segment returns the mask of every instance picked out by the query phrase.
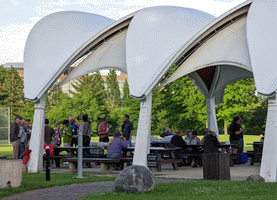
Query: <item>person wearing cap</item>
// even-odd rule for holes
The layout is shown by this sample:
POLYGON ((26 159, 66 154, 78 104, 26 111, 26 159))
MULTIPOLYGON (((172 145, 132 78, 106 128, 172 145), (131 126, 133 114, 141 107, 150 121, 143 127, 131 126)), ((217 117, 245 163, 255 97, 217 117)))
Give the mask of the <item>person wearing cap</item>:
POLYGON ((204 153, 217 153, 219 152, 218 149, 220 145, 219 141, 218 141, 217 137, 210 133, 212 132, 208 129, 209 130, 206 130, 207 135, 205 136, 204 145, 204 153))
POLYGON ((10 141, 12 142, 13 148, 13 153, 12 158, 14 159, 18 159, 19 157, 20 139, 18 137, 20 130, 20 125, 19 125, 21 120, 23 119, 20 115, 16 115, 15 121, 11 124, 10 129, 10 141))
MULTIPOLYGON (((107 158, 111 158, 113 159, 122 157, 122 148, 127 148, 128 144, 127 145, 126 139, 125 137, 121 138, 123 139, 123 141, 120 139, 121 135, 119 131, 115 131, 114 134, 114 138, 110 140, 110 141, 107 146, 108 147, 107 154, 107 158)), ((118 166, 116 164, 115 166, 116 170, 118 166)))
POLYGON ((25 126, 23 127, 25 132, 27 135, 27 139, 30 140, 32 129, 33 128, 29 126, 30 122, 30 120, 29 119, 25 119, 25 126))
POLYGON ((186 130, 185 135, 186 135, 185 138, 186 143, 188 144, 192 136, 192 134, 191 130, 187 129, 189 130, 186 130))
POLYGON ((160 135, 160 137, 164 137, 163 138, 170 135, 174 135, 170 132, 172 131, 167 127, 164 132, 160 135))
POLYGON ((98 128, 99 142, 109 142, 109 138, 110 128, 108 123, 107 122, 107 118, 105 117, 100 120, 103 121, 99 124, 98 128))
POLYGON ((206 128, 203 130, 203 133, 206 135, 201 139, 200 144, 204 144, 205 138, 205 137, 211 133, 210 129, 206 128))

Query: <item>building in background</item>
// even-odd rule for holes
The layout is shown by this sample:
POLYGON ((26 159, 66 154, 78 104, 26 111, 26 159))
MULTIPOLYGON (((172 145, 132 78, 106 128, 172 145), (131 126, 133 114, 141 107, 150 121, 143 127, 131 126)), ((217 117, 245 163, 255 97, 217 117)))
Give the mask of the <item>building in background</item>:
MULTIPOLYGON (((10 67, 13 67, 18 71, 19 75, 23 80, 24 78, 24 63, 22 62, 8 62, 2 65, 8 70, 12 68, 10 67)), ((128 76, 125 73, 117 71, 117 78, 121 96, 122 99, 123 95, 123 88, 125 80, 128 80, 128 76)), ((67 83, 62 86, 62 90, 63 92, 68 94, 69 95, 73 95, 69 92, 70 90, 74 92, 74 89, 71 84, 78 80, 76 79, 67 83)), ((102 70, 100 72, 104 81, 104 85, 106 89, 107 86, 106 85, 106 78, 108 74, 108 70, 102 70)), ((59 79, 58 81, 63 79, 64 77, 64 75, 62 75, 59 79)), ((70 70, 71 70, 75 67, 71 67, 70 70)), ((67 72, 65 72, 65 76, 67 72)))

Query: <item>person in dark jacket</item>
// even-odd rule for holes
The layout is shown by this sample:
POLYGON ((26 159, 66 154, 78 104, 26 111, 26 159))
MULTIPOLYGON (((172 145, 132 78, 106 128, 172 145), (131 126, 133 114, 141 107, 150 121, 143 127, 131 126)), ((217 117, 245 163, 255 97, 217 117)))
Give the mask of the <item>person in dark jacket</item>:
POLYGON ((237 164, 241 164, 241 158, 240 153, 242 152, 238 151, 240 150, 240 135, 244 130, 241 125, 241 117, 239 115, 235 115, 237 116, 234 116, 232 123, 230 126, 230 140, 231 144, 236 145, 233 148, 238 150, 237 152, 238 154, 236 162, 233 163, 237 164))
POLYGON ((220 152, 218 150, 218 146, 219 148, 220 144, 217 138, 215 137, 217 136, 212 135, 210 130, 207 127, 205 133, 206 131, 206 135, 207 134, 204 141, 204 153, 216 153, 220 152))
POLYGON ((187 144, 186 146, 186 142, 185 142, 182 137, 183 135, 182 131, 178 131, 171 139, 170 143, 174 145, 176 147, 180 147, 183 149, 181 150, 175 150, 175 154, 182 153, 185 149, 186 151, 187 144))
POLYGON ((13 154, 12 158, 14 159, 18 159, 19 158, 20 142, 20 138, 18 137, 20 130, 20 125, 19 125, 22 119, 23 119, 20 115, 16 115, 16 117, 15 121, 11 124, 10 129, 10 141, 12 142, 13 148, 13 154))

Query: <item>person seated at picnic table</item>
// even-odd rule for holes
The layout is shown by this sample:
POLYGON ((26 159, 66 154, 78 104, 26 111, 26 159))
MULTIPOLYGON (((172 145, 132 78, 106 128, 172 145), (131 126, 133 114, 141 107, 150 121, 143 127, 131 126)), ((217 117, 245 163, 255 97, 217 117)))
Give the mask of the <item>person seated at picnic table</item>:
MULTIPOLYGON (((200 145, 200 139, 196 136, 198 135, 198 131, 196 130, 192 132, 191 140, 190 138, 189 144, 194 145, 200 145)), ((193 163, 192 167, 202 167, 202 158, 201 158, 198 156, 193 158, 194 160, 194 165, 193 163)), ((194 154, 199 154, 203 153, 203 150, 198 146, 199 147, 195 147, 190 149, 192 151, 189 153, 194 154)))
POLYGON ((160 135, 160 137, 164 137, 163 138, 170 135, 174 135, 170 132, 172 131, 167 127, 164 132, 160 135))
POLYGON ((208 134, 209 131, 211 131, 207 128, 206 127, 203 131, 203 133, 206 135, 201 139, 200 144, 204 144, 205 138, 208 134))
POLYGON ((186 130, 185 136, 186 134, 185 139, 186 143, 188 144, 191 138, 192 134, 191 130, 187 129, 189 130, 186 130))
POLYGON ((265 142, 264 141, 264 137, 265 133, 262 133, 262 138, 260 140, 261 143, 265 142))
POLYGON ((181 150, 175 150, 175 154, 179 154, 184 152, 186 150, 187 146, 186 142, 184 141, 182 137, 183 135, 182 131, 177 131, 177 132, 171 139, 170 144, 174 145, 176 147, 180 147, 183 149, 181 150))
POLYGON ((206 132, 207 134, 204 141, 204 153, 217 153, 219 152, 218 149, 220 145, 220 144, 216 136, 213 135, 209 129, 207 129, 206 132))
MULTIPOLYGON (((111 159, 121 158, 122 156, 122 148, 127 148, 128 145, 125 137, 122 137, 123 141, 120 139, 121 135, 119 131, 115 131, 114 134, 114 138, 110 140, 107 146, 108 147, 107 152, 107 158, 113 158, 111 159)), ((118 164, 115 164, 114 166, 115 170, 118 170, 118 164)))
POLYGON ((200 140, 197 136, 198 131, 194 130, 196 131, 193 131, 190 139, 188 143, 191 144, 195 145, 200 144, 200 140))

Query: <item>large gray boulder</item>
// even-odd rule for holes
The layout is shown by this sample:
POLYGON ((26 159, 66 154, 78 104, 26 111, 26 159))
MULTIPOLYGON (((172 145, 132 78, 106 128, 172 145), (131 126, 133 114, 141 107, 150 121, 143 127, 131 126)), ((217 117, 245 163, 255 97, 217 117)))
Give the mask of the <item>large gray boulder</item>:
POLYGON ((120 172, 115 182, 115 191, 118 192, 127 192, 136 193, 148 191, 154 189, 155 181, 155 177, 153 173, 147 168, 143 166, 133 165, 129 167, 120 172))
POLYGON ((260 182, 264 182, 265 181, 264 178, 259 175, 253 175, 249 176, 246 180, 247 181, 255 181, 256 183, 256 181, 260 182))

